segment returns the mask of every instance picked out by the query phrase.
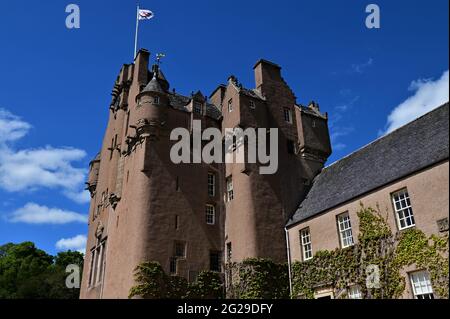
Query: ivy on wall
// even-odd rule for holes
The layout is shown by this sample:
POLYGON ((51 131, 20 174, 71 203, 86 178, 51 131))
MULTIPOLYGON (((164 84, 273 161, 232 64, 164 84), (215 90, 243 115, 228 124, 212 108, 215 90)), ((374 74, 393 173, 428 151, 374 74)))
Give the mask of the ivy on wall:
POLYGON ((181 277, 167 275, 159 263, 155 262, 144 262, 137 266, 135 270, 135 280, 137 284, 130 289, 129 298, 158 299, 222 299, 224 294, 223 291, 223 285, 220 273, 208 271, 201 272, 198 276, 196 282, 192 283, 188 283, 186 279, 181 277))
POLYGON ((229 263, 226 268, 227 278, 227 298, 234 299, 289 299, 289 281, 288 268, 287 264, 278 264, 266 259, 249 258, 240 263, 229 263))
POLYGON ((415 228, 411 228, 394 235, 387 222, 387 217, 382 216, 379 210, 362 206, 358 214, 360 225, 357 245, 344 249, 338 249, 334 251, 323 251, 317 252, 313 259, 303 262, 297 262, 292 265, 293 283, 293 297, 314 298, 314 292, 321 287, 333 287, 337 298, 347 298, 347 290, 350 286, 357 285, 361 288, 363 298, 372 299, 387 299, 400 297, 405 289, 405 279, 400 272, 405 266, 415 265, 417 269, 426 269, 430 274, 435 293, 438 297, 448 298, 448 285, 449 281, 448 262, 448 235, 440 237, 434 235, 429 238, 421 231, 415 228), (379 283, 371 285, 368 279, 372 278, 368 270, 372 269, 371 264, 379 267, 379 283))
MULTIPOLYGON (((321 288, 333 288, 336 298, 346 298, 349 286, 359 285, 364 299, 388 299, 401 297, 406 287, 406 281, 401 272, 405 267, 413 266, 417 269, 425 269, 429 272, 435 295, 441 298, 449 298, 449 262, 448 257, 449 235, 428 237, 417 228, 412 228, 393 234, 387 221, 387 215, 383 216, 378 209, 366 208, 362 205, 358 213, 359 223, 358 244, 348 248, 317 252, 313 259, 303 262, 294 262, 292 268, 293 298, 313 298, 316 291, 321 288), (372 274, 368 272, 374 264, 379 268, 379 281, 371 283, 372 274)), ((136 285, 130 291, 130 298, 138 297, 152 299, 168 298, 173 299, 220 299, 225 297, 223 292, 226 288, 226 297, 233 299, 289 299, 289 277, 287 264, 279 264, 267 259, 250 258, 238 263, 230 263, 226 265, 226 287, 220 274, 208 271, 200 273, 195 283, 189 283, 183 278, 166 275, 158 262, 146 262, 137 266, 135 272, 136 285)))

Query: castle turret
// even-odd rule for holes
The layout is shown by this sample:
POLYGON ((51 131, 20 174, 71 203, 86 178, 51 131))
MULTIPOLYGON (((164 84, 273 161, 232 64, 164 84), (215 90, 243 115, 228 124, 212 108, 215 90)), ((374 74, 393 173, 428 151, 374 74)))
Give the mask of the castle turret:
POLYGON ((305 173, 310 177, 306 178, 309 182, 320 172, 332 151, 328 125, 328 115, 320 112, 319 104, 313 101, 306 107, 297 105, 295 114, 298 124, 297 131, 298 129, 299 143, 299 153, 302 159, 305 169, 305 173))

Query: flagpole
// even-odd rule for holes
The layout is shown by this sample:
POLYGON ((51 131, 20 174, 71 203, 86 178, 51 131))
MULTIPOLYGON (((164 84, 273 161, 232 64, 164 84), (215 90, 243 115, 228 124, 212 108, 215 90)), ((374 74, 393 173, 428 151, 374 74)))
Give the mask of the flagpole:
POLYGON ((137 53, 138 44, 138 40, 139 22, 139 4, 137 4, 136 22, 135 42, 134 55, 134 59, 136 59, 137 53))

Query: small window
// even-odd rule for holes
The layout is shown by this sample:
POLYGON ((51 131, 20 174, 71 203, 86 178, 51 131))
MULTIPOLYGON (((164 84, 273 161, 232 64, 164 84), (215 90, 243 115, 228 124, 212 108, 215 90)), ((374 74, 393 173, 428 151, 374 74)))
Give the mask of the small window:
POLYGON ((231 98, 228 102, 228 112, 232 112, 233 110, 233 101, 231 98))
POLYGON ((360 286, 356 285, 351 287, 348 290, 348 299, 363 299, 362 296, 362 294, 360 286))
POLYGON ((215 225, 215 207, 212 205, 206 205, 206 223, 209 225, 215 225))
POLYGON ((178 175, 176 178, 176 185, 175 189, 178 193, 181 189, 180 188, 180 179, 178 175))
POLYGON ((175 257, 180 258, 185 258, 186 256, 186 244, 182 242, 176 242, 175 245, 175 257))
POLYGON ((227 188, 227 201, 230 202, 234 199, 234 189, 233 184, 232 177, 228 177, 226 182, 227 188))
POLYGON ((157 96, 155 98, 154 96, 154 101, 153 101, 155 105, 159 105, 160 103, 160 98, 161 97, 157 96))
POLYGON ((256 105, 255 107, 255 102, 253 101, 249 101, 249 108, 251 109, 255 109, 256 105))
POLYGON ((430 278, 429 273, 425 271, 421 271, 419 272, 411 273, 410 276, 414 297, 417 299, 434 299, 434 296, 430 278))
POLYGON ((170 274, 172 275, 176 275, 177 273, 177 258, 173 257, 171 258, 170 259, 170 274))
POLYGON ((291 124, 293 123, 292 120, 292 113, 291 109, 287 108, 284 108, 284 118, 287 123, 291 124))
POLYGON ((413 212, 409 195, 407 190, 405 189, 391 195, 392 198, 399 228, 401 230, 415 226, 415 222, 413 212))
POLYGON ((303 261, 311 260, 313 256, 312 249, 311 237, 309 227, 305 229, 300 231, 301 247, 302 249, 303 261))
POLYGON ((214 173, 208 173, 208 194, 210 197, 214 197, 215 195, 215 177, 216 177, 214 173))
POLYGON ((94 286, 98 284, 102 283, 103 279, 106 262, 105 258, 106 254, 106 239, 101 242, 99 241, 96 247, 91 250, 91 266, 89 278, 89 286, 94 286))
POLYGON ((179 228, 179 215, 175 215, 174 222, 175 230, 178 230, 179 228))
POLYGON ((354 241, 353 236, 351 222, 350 217, 348 213, 345 213, 338 216, 338 227, 341 243, 341 247, 344 248, 354 245, 354 241))
POLYGON ((232 260, 232 243, 230 242, 228 243, 227 244, 227 260, 229 264, 232 260))
POLYGON ((202 114, 202 104, 198 102, 194 102, 194 113, 198 114, 202 114))
POLYGON ((130 111, 128 111, 127 114, 126 123, 125 132, 125 136, 129 135, 128 134, 128 132, 130 121, 130 111))
POLYGON ((219 252, 210 252, 210 270, 216 272, 220 272, 221 270, 221 253, 219 252))

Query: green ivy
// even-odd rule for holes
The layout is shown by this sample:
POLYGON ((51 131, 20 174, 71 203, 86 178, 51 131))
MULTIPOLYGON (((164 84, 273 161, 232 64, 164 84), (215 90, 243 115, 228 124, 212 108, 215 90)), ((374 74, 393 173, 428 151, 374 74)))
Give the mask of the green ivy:
POLYGON ((188 283, 186 279, 181 277, 167 275, 159 263, 155 262, 144 262, 137 266, 135 270, 135 280, 137 284, 130 289, 129 298, 133 298, 138 297, 146 299, 219 299, 223 298, 223 292, 224 288, 221 276, 218 272, 204 271, 199 274, 196 282, 188 283))
MULTIPOLYGON (((440 298, 449 298, 449 265, 448 254, 449 238, 448 234, 441 237, 433 235, 429 238, 419 229, 411 228, 394 235, 387 222, 387 216, 382 216, 378 209, 366 208, 362 205, 358 213, 359 223, 358 244, 348 248, 317 252, 313 259, 303 262, 296 262, 292 264, 293 297, 314 298, 314 292, 321 287, 333 287, 337 298, 346 298, 348 288, 352 285, 360 285, 364 299, 388 299, 401 297, 405 289, 405 279, 400 272, 405 267, 414 265, 418 269, 425 269, 429 272, 435 293, 440 298), (366 283, 368 265, 378 265, 380 272, 380 287, 368 289, 366 283)), ((217 299, 224 298, 224 284, 220 274, 208 271, 200 273, 195 283, 189 283, 183 278, 166 275, 158 262, 146 262, 137 266, 135 272, 136 285, 130 291, 129 298, 138 297, 153 299, 167 298, 174 299, 217 299)), ((288 266, 284 264, 279 264, 267 259, 249 258, 240 263, 229 263, 226 267, 227 284, 226 289, 226 297, 236 299, 289 299, 289 289, 288 266)))
POLYGON ((234 299, 285 299, 289 298, 289 283, 288 268, 287 264, 277 264, 270 260, 266 259, 251 258, 239 263, 228 263, 227 268, 228 283, 227 288, 227 297, 234 299))
POLYGON ((360 221, 359 229, 358 244, 349 248, 332 251, 320 251, 316 253, 313 259, 305 262, 297 262, 292 265, 293 283, 293 295, 305 298, 314 298, 314 293, 318 287, 333 287, 338 298, 346 298, 348 288, 352 285, 360 285, 364 298, 377 299, 388 299, 400 297, 405 289, 405 279, 400 273, 403 267, 415 264, 417 268, 426 269, 430 272, 432 283, 436 293, 439 297, 448 298, 448 284, 449 280, 448 263, 448 235, 444 237, 432 236, 428 239, 423 232, 415 228, 408 229, 394 236, 385 217, 380 214, 379 209, 366 208, 362 205, 357 215, 360 221), (368 289, 366 283, 366 270, 369 265, 378 265, 380 272, 380 287, 368 289))
POLYGON ((415 265, 416 268, 427 269, 430 274, 435 294, 442 298, 449 298, 449 271, 448 248, 448 235, 441 237, 433 235, 428 239, 424 233, 417 229, 412 228, 405 231, 400 234, 399 242, 396 253, 396 263, 401 267, 415 265), (447 255, 447 258, 443 257, 447 255))

